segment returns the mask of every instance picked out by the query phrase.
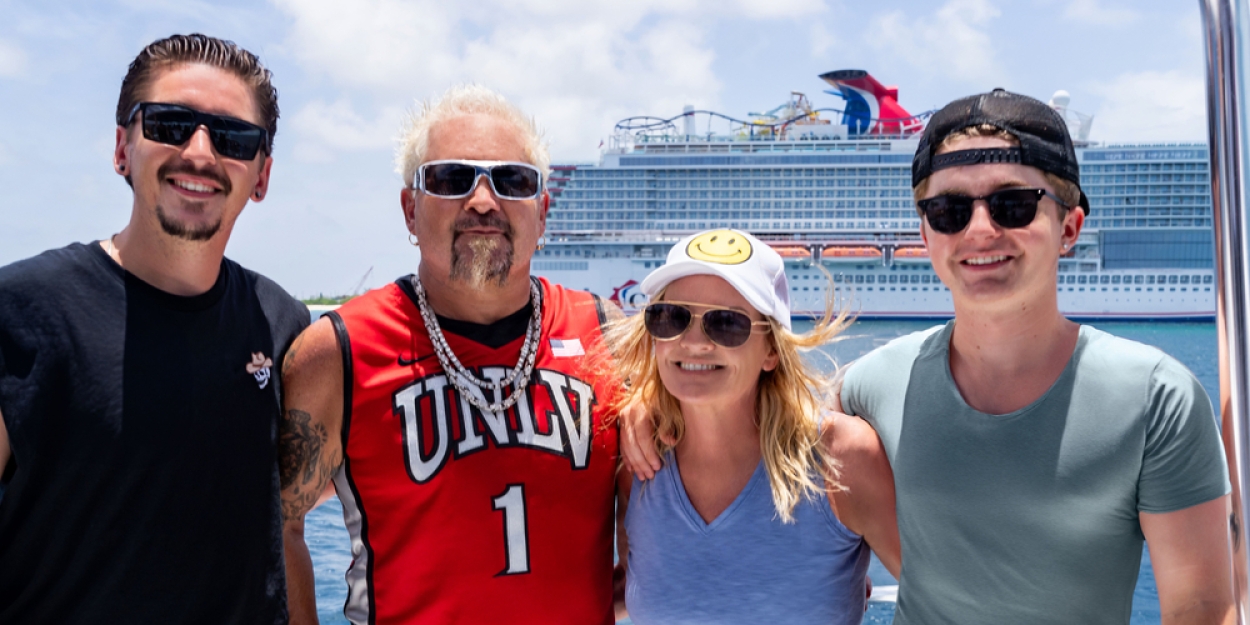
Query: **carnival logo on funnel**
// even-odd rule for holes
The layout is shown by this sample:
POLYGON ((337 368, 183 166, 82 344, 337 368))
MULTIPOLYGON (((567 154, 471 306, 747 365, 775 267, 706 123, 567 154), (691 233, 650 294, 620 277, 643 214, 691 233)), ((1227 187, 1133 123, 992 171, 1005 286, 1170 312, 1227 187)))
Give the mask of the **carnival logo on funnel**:
POLYGON ((835 88, 825 92, 845 98, 846 106, 842 122, 847 125, 849 134, 912 134, 923 129, 923 124, 898 103, 898 87, 884 86, 865 70, 839 70, 823 74, 819 77, 835 88))
POLYGON ((612 295, 609 299, 618 305, 622 310, 629 311, 635 311, 639 310, 646 305, 648 299, 646 295, 641 292, 640 285, 637 281, 631 279, 622 285, 615 288, 612 295))

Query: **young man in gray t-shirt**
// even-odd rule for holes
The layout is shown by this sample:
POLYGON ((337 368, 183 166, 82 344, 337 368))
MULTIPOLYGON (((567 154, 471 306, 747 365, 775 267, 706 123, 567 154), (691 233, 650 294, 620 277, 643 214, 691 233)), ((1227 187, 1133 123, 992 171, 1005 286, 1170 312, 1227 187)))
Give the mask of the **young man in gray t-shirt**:
MULTIPOLYGON (((913 190, 921 216, 921 230, 935 271, 952 293, 956 318, 945 326, 899 338, 848 367, 840 394, 842 410, 869 420, 881 438, 894 471, 903 563, 895 624, 1128 624, 1144 539, 1148 543, 1164 624, 1234 623, 1228 527, 1230 485, 1218 429, 1207 394, 1186 368, 1158 350, 1064 319, 1057 304, 1057 261, 1077 240, 1090 205, 1079 186, 1079 165, 1065 124, 1054 110, 1031 98, 998 90, 954 101, 930 118, 913 162, 913 190)), ((638 442, 653 434, 631 413, 622 419, 621 449, 632 471, 647 480, 660 464, 638 442)))
POLYGON ((1227 521, 1230 508, 1227 469, 1210 399, 1189 371, 1162 352, 1070 321, 1057 310, 1057 259, 1075 243, 1090 208, 1080 188, 1076 155, 1062 119, 1050 108, 1031 98, 998 90, 952 102, 929 121, 913 163, 913 187, 933 268, 952 293, 956 318, 944 327, 903 337, 869 354, 849 368, 841 393, 843 411, 865 417, 880 434, 895 473, 903 565, 895 623, 1128 623, 1143 537, 1149 546, 1164 623, 1232 623, 1234 617, 1227 521))

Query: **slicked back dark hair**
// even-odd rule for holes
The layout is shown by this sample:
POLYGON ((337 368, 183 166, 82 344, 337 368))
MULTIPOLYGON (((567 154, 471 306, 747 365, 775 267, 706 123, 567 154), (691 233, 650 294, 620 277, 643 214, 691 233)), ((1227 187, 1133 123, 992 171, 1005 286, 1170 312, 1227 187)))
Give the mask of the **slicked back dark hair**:
POLYGON ((122 84, 116 112, 116 120, 119 126, 124 125, 128 115, 158 71, 185 64, 202 64, 221 69, 238 77, 251 88, 260 118, 260 125, 268 130, 268 141, 263 147, 266 153, 272 155, 279 114, 277 91, 273 86, 271 72, 263 66, 257 56, 230 41, 195 33, 188 35, 175 35, 150 43, 132 62, 122 84))

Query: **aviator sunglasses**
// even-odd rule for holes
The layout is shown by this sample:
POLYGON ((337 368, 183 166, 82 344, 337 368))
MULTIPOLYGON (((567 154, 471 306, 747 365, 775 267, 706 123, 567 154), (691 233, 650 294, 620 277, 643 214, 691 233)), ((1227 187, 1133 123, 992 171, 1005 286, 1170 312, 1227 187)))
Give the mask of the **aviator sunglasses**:
POLYGON ((930 227, 942 234, 955 234, 965 229, 971 221, 974 204, 977 200, 985 200, 992 220, 1001 227, 1011 229, 1024 227, 1032 223, 1036 216, 1038 205, 1042 197, 1049 197, 1061 206, 1066 206, 1060 198, 1045 189, 1003 189, 985 196, 975 197, 956 194, 945 194, 917 201, 917 205, 925 215, 930 227))
POLYGON ((754 321, 745 313, 733 309, 712 307, 703 313, 693 313, 688 306, 697 304, 681 302, 663 301, 648 304, 644 310, 644 324, 647 330, 655 339, 664 341, 677 339, 687 331, 693 319, 700 318, 703 332, 711 342, 726 348, 734 348, 745 344, 750 337, 753 327, 758 326, 770 327, 768 321, 754 321))
POLYGON ((142 112, 142 131, 146 139, 165 144, 179 146, 188 142, 201 125, 207 129, 213 147, 221 156, 237 160, 251 161, 268 138, 267 130, 257 125, 236 118, 206 113, 180 105, 150 102, 139 102, 132 108, 123 125, 127 127, 134 122, 136 114, 142 112))
POLYGON ((497 198, 512 200, 527 200, 537 198, 542 191, 542 175, 539 169, 529 164, 516 162, 462 160, 440 160, 421 164, 412 185, 428 195, 446 199, 457 199, 466 197, 473 193, 481 176, 485 176, 497 198))

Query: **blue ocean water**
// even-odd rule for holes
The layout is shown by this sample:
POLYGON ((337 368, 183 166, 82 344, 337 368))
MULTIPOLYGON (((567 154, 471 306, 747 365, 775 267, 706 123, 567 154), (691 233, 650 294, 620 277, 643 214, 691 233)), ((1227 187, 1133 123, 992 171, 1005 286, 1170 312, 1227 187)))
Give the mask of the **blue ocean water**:
MULTIPOLYGON (((346 595, 344 573, 351 560, 347 533, 343 525, 342 510, 337 500, 332 500, 309 514, 306 524, 306 539, 312 554, 317 582, 317 601, 321 623, 343 624, 347 622, 341 614, 346 595)), ((1171 322, 1111 322, 1092 324, 1106 332, 1158 347, 1180 361, 1193 372, 1212 397, 1218 397, 1217 337, 1214 322, 1185 323, 1171 322)), ((862 321, 852 326, 840 341, 825 350, 838 362, 844 364, 896 337, 930 327, 936 323, 932 321, 862 321)), ((1160 623, 1158 596, 1150 564, 1148 551, 1144 550, 1140 574, 1133 600, 1132 625, 1154 625, 1160 623)), ((867 624, 889 624, 895 605, 886 602, 871 602, 863 622, 867 624)), ((869 573, 875 586, 881 587, 897 583, 875 559, 869 573)), ((800 322, 796 330, 803 330, 800 322)))

